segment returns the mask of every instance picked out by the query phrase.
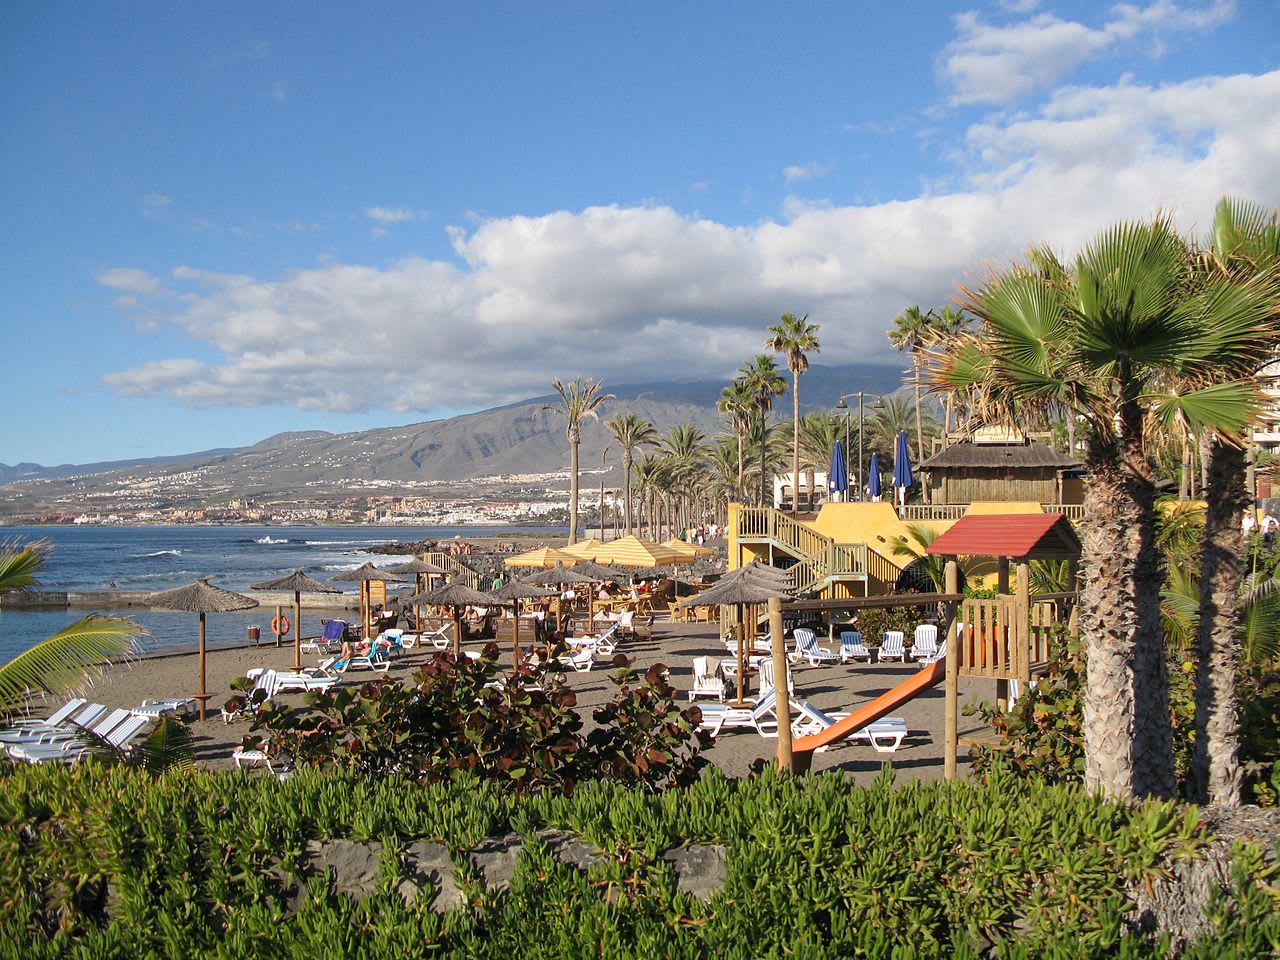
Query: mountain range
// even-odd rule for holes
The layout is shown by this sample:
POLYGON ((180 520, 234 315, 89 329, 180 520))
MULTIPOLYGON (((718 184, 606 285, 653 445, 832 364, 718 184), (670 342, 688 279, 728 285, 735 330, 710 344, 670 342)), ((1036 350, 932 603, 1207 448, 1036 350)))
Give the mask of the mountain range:
MULTIPOLYGON (((336 492, 352 480, 381 480, 389 486, 410 481, 458 481, 507 475, 551 473, 567 469, 568 451, 558 396, 553 394, 447 419, 338 434, 316 431, 277 434, 248 447, 214 450, 141 460, 49 467, 25 463, 14 466, 0 465, 0 481, 12 494, 30 486, 16 481, 36 481, 45 495, 72 486, 86 493, 140 480, 199 474, 201 484, 246 495, 270 491, 336 492)), ((618 412, 631 412, 653 423, 660 433, 680 422, 692 422, 711 437, 725 429, 715 405, 725 382, 711 380, 675 382, 649 381, 605 387, 613 396, 602 410, 603 420, 618 412)), ((814 364, 801 379, 802 410, 833 409, 840 395, 858 389, 874 394, 892 392, 902 387, 902 372, 894 366, 862 364, 827 366, 814 364)), ((583 471, 599 469, 612 437, 600 422, 587 420, 583 426, 579 465, 583 471)), ((790 375, 787 392, 774 404, 778 420, 790 418, 790 375)), ((616 448, 607 459, 617 462, 616 448)))

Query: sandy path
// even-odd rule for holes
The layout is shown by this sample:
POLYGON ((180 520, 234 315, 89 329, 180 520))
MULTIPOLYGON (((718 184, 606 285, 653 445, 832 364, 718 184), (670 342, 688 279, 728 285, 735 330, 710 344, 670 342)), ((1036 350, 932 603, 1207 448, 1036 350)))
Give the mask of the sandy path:
MULTIPOLYGON (((939 686, 893 712, 906 719, 910 733, 897 753, 881 754, 865 744, 847 744, 815 755, 813 770, 841 769, 865 784, 878 775, 885 761, 891 764, 899 782, 942 777, 943 690, 939 686)), ((212 768, 229 768, 231 750, 249 730, 247 723, 224 724, 217 710, 230 694, 229 683, 253 667, 292 668, 292 647, 261 646, 210 651, 207 660, 207 688, 211 693, 209 720, 193 722, 197 760, 212 768)), ((133 707, 145 700, 190 695, 197 687, 197 661, 193 651, 148 657, 114 667, 84 696, 112 707, 133 707)), ((881 693, 916 671, 914 665, 885 664, 793 668, 797 696, 828 710, 847 709, 881 693)), ((619 647, 642 669, 659 660, 668 666, 674 686, 684 694, 691 682, 693 656, 724 656, 724 647, 708 626, 658 623, 653 638, 628 641, 619 647)), ((777 743, 748 729, 724 732, 706 755, 728 775, 744 776, 755 758, 772 757, 777 743)), ((578 709, 589 724, 593 708, 608 699, 614 689, 606 665, 584 674, 568 673, 568 681, 578 695, 578 709)), ((962 679, 961 706, 973 700, 994 698, 994 683, 962 679)), ((432 654, 414 648, 394 664, 389 676, 403 678, 432 654)), ((960 736, 982 732, 976 719, 960 716, 960 736)), ((343 682, 358 682, 374 676, 365 670, 348 674, 343 682)), ((282 701, 303 707, 303 694, 285 694, 282 701)), ((315 665, 317 657, 304 653, 303 666, 315 665)), ((968 768, 967 757, 960 757, 961 774, 968 768)))

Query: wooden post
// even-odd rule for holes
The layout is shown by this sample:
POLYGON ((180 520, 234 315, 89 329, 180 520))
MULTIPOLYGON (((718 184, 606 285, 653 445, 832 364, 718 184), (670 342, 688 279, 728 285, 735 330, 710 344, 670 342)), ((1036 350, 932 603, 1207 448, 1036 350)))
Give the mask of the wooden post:
POLYGON ((456 660, 461 657, 461 616, 459 612, 459 607, 455 604, 451 608, 455 630, 454 644, 454 648, 453 652, 456 660))
POLYGON ((277 648, 281 648, 281 643, 282 633, 277 629, 282 625, 283 609, 283 605, 277 605, 275 609, 275 616, 273 633, 275 636, 275 644, 277 648))
POLYGON ((197 698, 199 705, 199 719, 203 721, 206 717, 208 695, 206 691, 206 616, 205 612, 199 612, 198 642, 199 678, 199 688, 197 698))
POLYGON ((736 636, 737 669, 736 684, 736 707, 744 707, 744 677, 746 666, 744 654, 744 636, 745 628, 743 612, 743 605, 735 604, 736 621, 733 628, 736 636))
POLYGON ((768 599, 768 605, 775 690, 775 711, 778 727, 777 765, 780 771, 794 772, 789 704, 788 665, 783 637, 782 600, 778 596, 768 599))
POLYGON ((295 591, 295 611, 294 634, 294 671, 298 673, 301 669, 300 650, 301 616, 300 595, 300 591, 295 591))
MULTIPOLYGON (((944 721, 944 775, 947 780, 955 779, 957 771, 958 733, 958 687, 960 652, 957 640, 958 624, 956 604, 952 603, 946 641, 944 721)), ((945 567, 945 592, 958 594, 958 565, 953 557, 947 561, 945 567)))
MULTIPOLYGON (((998 557, 997 590, 998 594, 1006 596, 1010 594, 1010 559, 1006 557, 998 557)), ((995 696, 997 708, 1002 711, 1007 710, 1009 689, 1007 679, 997 679, 995 685, 995 696)), ((996 631, 998 632, 1008 629, 1008 625, 999 622, 997 617, 996 631)), ((995 643, 1001 642, 999 636, 997 636, 995 643)))
POLYGON ((1017 572, 1015 633, 1014 634, 1016 671, 1019 675, 1019 679, 1024 683, 1030 680, 1029 668, 1031 631, 1030 622, 1030 570, 1029 563, 1025 561, 1018 564, 1017 572))

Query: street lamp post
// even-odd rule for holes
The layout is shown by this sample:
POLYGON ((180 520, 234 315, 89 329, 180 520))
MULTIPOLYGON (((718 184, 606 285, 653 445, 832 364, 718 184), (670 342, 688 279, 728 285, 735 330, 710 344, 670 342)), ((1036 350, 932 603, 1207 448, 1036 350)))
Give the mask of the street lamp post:
POLYGON ((863 457, 864 451, 864 398, 867 394, 864 390, 844 395, 837 400, 836 409, 845 411, 845 446, 846 464, 849 457, 849 409, 845 401, 849 397, 857 396, 859 401, 858 410, 859 432, 858 467, 857 473, 858 487, 858 500, 862 501, 864 485, 863 483, 864 471, 863 457))

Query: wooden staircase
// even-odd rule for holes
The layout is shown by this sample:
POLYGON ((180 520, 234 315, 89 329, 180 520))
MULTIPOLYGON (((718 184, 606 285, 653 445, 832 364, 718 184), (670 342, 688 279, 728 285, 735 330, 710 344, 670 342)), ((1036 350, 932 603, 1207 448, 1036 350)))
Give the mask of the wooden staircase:
POLYGON ((793 579, 792 585, 796 595, 813 595, 838 582, 861 582, 869 587, 891 588, 896 582, 900 567, 864 543, 838 543, 778 510, 767 507, 741 507, 738 512, 737 540, 741 543, 767 543, 793 559, 795 563, 788 569, 793 579))

